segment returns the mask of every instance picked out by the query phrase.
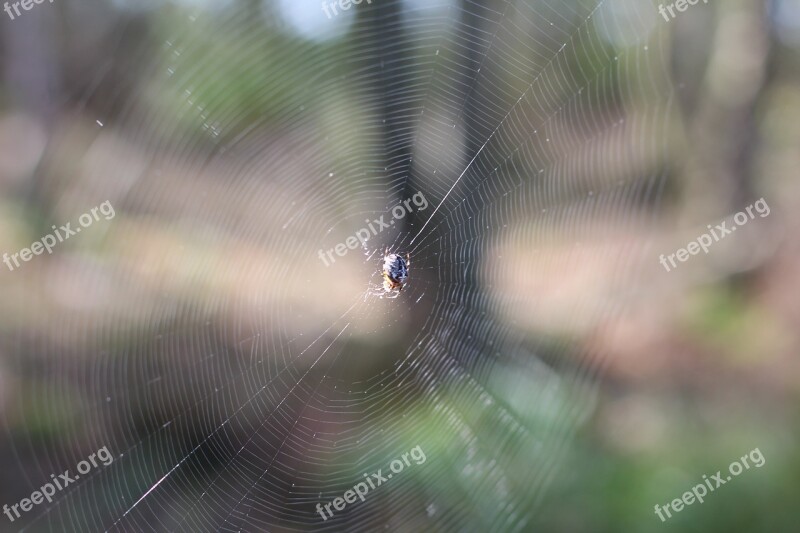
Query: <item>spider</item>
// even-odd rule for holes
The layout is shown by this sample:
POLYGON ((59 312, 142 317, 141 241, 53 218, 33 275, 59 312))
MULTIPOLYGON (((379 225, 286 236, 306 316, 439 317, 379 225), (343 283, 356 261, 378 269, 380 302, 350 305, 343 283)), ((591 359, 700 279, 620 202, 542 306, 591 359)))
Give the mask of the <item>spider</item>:
POLYGON ((386 293, 400 292, 407 282, 410 264, 410 255, 406 253, 405 258, 398 254, 389 254, 388 246, 384 253, 383 268, 382 275, 384 279, 383 288, 386 293))

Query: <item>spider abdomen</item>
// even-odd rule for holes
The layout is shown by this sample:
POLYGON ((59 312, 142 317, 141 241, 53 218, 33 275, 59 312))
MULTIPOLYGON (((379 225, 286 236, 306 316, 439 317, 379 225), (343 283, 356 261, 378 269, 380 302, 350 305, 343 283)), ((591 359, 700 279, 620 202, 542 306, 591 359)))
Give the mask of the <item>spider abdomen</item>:
POLYGON ((405 282, 408 276, 408 267, 405 259, 397 254, 391 254, 386 256, 384 262, 384 271, 392 281, 403 283, 405 282))
POLYGON ((398 254, 386 254, 384 257, 383 272, 385 290, 389 291, 402 289, 408 278, 408 259, 398 254))

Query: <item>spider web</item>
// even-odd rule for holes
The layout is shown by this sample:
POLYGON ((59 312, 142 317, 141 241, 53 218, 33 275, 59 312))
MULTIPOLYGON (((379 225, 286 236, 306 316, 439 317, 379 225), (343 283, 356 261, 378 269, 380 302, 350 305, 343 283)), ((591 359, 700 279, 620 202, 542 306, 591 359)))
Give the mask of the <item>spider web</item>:
MULTIPOLYGON (((630 252, 617 254, 599 245, 616 228, 642 222, 661 193, 670 90, 664 76, 664 38, 652 6, 631 0, 406 1, 374 0, 327 19, 316 2, 236 3, 205 9, 183 5, 159 7, 155 36, 135 51, 109 50, 109 63, 131 69, 123 84, 103 64, 75 103, 148 158, 106 156, 99 147, 86 155, 108 174, 94 183, 139 230, 118 220, 102 244, 119 258, 108 269, 107 313, 98 324, 78 317, 58 317, 53 336, 36 347, 54 369, 37 404, 45 412, 59 412, 63 394, 80 387, 83 397, 70 437, 51 444, 31 488, 82 459, 73 450, 108 447, 116 459, 67 488, 23 523, 30 530, 128 531, 398 530, 522 530, 531 527, 571 435, 591 409, 593 380, 599 362, 580 336, 619 310, 620 299, 587 290, 586 264, 611 264, 616 287, 635 274, 630 252), (314 507, 332 500, 418 445, 426 456, 325 521, 314 507), (385 248, 411 256, 409 283, 396 299, 381 297, 379 270, 385 248), (383 215, 392 225, 327 267, 318 257, 383 215), (95 357, 69 374, 59 369, 59 345, 69 337, 95 357), (427 204, 394 221, 391 209, 421 192, 427 204), (107 84, 116 89, 113 101, 95 101, 107 84), (158 247, 141 227, 158 232, 158 247)), ((133 30, 127 23, 119 29, 122 44, 133 30)), ((101 275, 88 267, 83 276, 101 275)))

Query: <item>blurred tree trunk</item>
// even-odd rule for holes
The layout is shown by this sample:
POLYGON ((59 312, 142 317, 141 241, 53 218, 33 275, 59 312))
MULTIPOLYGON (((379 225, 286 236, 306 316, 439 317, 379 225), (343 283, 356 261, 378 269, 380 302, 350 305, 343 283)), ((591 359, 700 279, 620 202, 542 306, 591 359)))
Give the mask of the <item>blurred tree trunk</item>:
MULTIPOLYGON (((753 201, 754 192, 753 157, 757 149, 757 134, 756 111, 759 97, 766 81, 768 58, 770 52, 769 27, 765 4, 760 0, 733 0, 717 6, 715 13, 717 18, 716 31, 706 49, 711 50, 701 81, 693 92, 690 80, 697 78, 698 65, 692 59, 683 62, 680 58, 696 56, 698 47, 695 39, 681 39, 681 29, 676 32, 675 59, 677 65, 675 75, 679 97, 682 101, 687 122, 688 144, 702 147, 700 159, 688 162, 683 189, 690 225, 735 213, 753 201)), ((710 24, 710 20, 695 19, 686 21, 690 24, 710 24)), ((694 35, 696 28, 684 28, 687 33, 694 35)))
MULTIPOLYGON (((60 83, 60 70, 59 59, 56 55, 55 28, 58 18, 55 10, 44 9, 44 6, 33 6, 39 10, 24 11, 12 20, 3 20, 3 44, 6 61, 3 67, 9 107, 21 111, 27 119, 32 120, 46 131, 50 131, 56 118, 57 108, 56 98, 59 93, 60 83)), ((21 192, 32 205, 47 206, 48 202, 44 195, 40 165, 24 185, 21 192)), ((3 12, 0 16, 7 17, 7 13, 3 12)))

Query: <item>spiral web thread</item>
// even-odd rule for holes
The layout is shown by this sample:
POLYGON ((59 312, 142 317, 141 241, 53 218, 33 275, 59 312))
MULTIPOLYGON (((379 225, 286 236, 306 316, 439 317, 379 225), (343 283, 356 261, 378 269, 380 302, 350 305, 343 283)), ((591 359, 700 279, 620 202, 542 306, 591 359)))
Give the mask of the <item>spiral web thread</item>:
MULTIPOLYGON (((550 312, 523 290, 501 290, 502 279, 521 283, 551 259, 533 252, 556 236, 573 245, 597 237, 591 221, 610 220, 623 224, 636 212, 658 200, 663 178, 651 155, 663 153, 670 92, 663 79, 663 40, 650 5, 630 1, 542 0, 476 2, 378 0, 360 6, 346 38, 324 43, 304 41, 279 19, 276 5, 255 17, 247 6, 235 5, 211 14, 168 10, 167 38, 133 57, 140 76, 108 106, 119 118, 108 124, 149 157, 145 168, 116 200, 119 209, 138 219, 154 213, 189 240, 226 250, 225 243, 238 242, 237 254, 187 256, 171 247, 155 260, 187 269, 188 286, 173 290, 167 277, 164 295, 138 294, 134 275, 119 263, 113 277, 125 310, 111 310, 98 326, 65 316, 56 328, 102 356, 68 379, 55 371, 40 403, 57 411, 60 395, 79 382, 87 398, 72 438, 54 444, 41 478, 75 464, 75 448, 87 448, 85 427, 96 428, 92 440, 114 452, 115 461, 69 487, 27 524, 30 530, 140 531, 375 530, 522 530, 531 525, 569 437, 592 403, 593 357, 573 339, 524 327, 523 315, 550 312), (326 268, 316 256, 420 191, 430 203, 326 268), (323 522, 314 505, 327 503, 417 445, 427 457, 323 522), (397 299, 380 298, 380 266, 384 247, 411 255, 410 282, 397 299), (260 71, 294 73, 249 86, 250 96, 270 111, 256 120, 225 88, 229 79, 260 71), (194 192, 158 178, 168 173, 198 176, 194 192), (246 291, 215 292, 211 280, 253 282, 246 291)), ((115 227, 107 245, 117 251, 134 245, 115 227)), ((596 307, 600 316, 616 312, 611 305, 578 299, 573 308, 596 307)), ((57 361, 58 337, 40 350, 57 361)), ((89 93, 78 104, 96 112, 89 93)), ((617 276, 632 275, 621 257, 617 276)))

